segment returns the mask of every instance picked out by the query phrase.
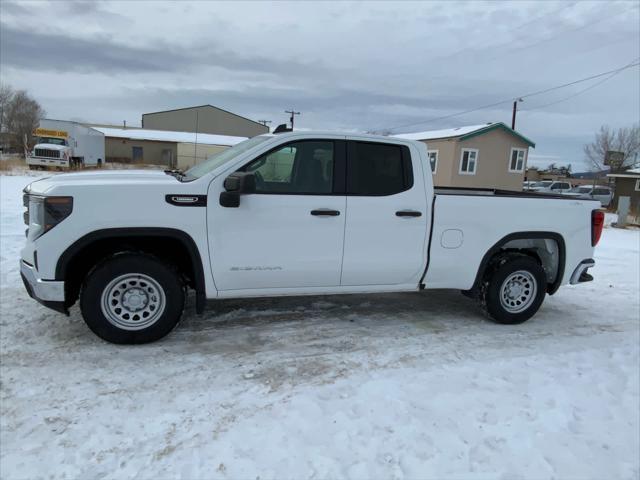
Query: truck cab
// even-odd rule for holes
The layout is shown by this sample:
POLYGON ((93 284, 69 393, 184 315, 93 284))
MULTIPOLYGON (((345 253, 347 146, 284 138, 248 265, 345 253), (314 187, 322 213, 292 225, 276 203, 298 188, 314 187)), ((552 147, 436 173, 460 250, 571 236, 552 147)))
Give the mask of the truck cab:
POLYGON ((52 167, 69 167, 69 161, 73 154, 73 149, 69 146, 69 142, 68 138, 62 137, 54 137, 42 136, 36 138, 36 143, 28 157, 28 162, 31 167, 39 166, 52 167))

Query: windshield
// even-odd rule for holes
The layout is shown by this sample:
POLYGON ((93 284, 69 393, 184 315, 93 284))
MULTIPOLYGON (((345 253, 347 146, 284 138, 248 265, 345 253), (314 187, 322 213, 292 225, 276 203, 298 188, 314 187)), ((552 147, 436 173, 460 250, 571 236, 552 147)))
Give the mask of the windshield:
POLYGON ((203 162, 192 167, 185 172, 185 180, 191 180, 196 179, 210 172, 239 155, 259 144, 267 140, 272 137, 266 136, 257 136, 241 142, 225 150, 213 155, 203 162))
POLYGON ((40 137, 37 143, 42 144, 50 144, 63 146, 67 145, 66 139, 60 138, 44 137, 40 137))

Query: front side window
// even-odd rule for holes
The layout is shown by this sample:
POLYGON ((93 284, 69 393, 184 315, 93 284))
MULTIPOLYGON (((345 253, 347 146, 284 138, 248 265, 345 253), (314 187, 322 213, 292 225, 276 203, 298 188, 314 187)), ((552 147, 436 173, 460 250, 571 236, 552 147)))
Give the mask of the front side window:
POLYGON ((245 166, 242 170, 254 173, 256 182, 256 193, 305 194, 328 194, 332 192, 333 184, 334 156, 334 141, 301 141, 291 143, 271 151, 257 158, 245 166))
POLYGON ((410 154, 407 147, 399 145, 368 142, 354 142, 349 142, 347 172, 347 193, 351 195, 383 196, 396 194, 409 189, 413 184, 413 176, 411 166, 410 154))
POLYGON ((432 174, 436 174, 437 170, 438 156, 438 150, 429 150, 428 152, 428 156, 432 173, 432 174))
POLYGON ((520 173, 524 171, 525 158, 526 150, 518 148, 512 148, 511 151, 509 170, 511 172, 516 172, 520 173))
POLYGON ((258 136, 245 140, 227 149, 212 155, 207 160, 192 167, 185 172, 185 180, 188 181, 194 180, 203 176, 224 164, 231 161, 238 156, 249 150, 270 139, 272 137, 266 136, 258 136))
POLYGON ((477 167, 478 155, 478 149, 462 149, 461 154, 459 173, 467 175, 475 175, 477 167))

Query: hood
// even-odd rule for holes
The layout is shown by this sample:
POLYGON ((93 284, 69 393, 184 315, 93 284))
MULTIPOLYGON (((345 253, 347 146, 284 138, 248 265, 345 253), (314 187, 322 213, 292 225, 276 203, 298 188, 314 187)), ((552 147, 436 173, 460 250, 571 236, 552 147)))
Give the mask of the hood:
POLYGON ((33 182, 26 187, 27 193, 40 194, 45 194, 52 193, 52 190, 62 189, 65 187, 80 187, 84 186, 99 187, 103 186, 107 187, 116 188, 119 186, 143 185, 156 185, 160 184, 175 185, 180 182, 174 177, 165 173, 160 170, 100 170, 98 171, 87 171, 75 173, 62 174, 39 179, 33 182))
POLYGON ((51 150, 55 150, 62 151, 69 148, 68 146, 63 145, 40 143, 41 144, 36 144, 33 148, 33 149, 38 148, 51 150))

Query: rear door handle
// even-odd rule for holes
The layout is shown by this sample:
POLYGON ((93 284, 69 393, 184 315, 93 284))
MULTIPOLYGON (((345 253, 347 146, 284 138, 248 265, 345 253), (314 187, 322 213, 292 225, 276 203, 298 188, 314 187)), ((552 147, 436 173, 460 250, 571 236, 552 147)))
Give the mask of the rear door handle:
POLYGON ((316 216, 339 216, 340 212, 336 210, 326 209, 315 209, 310 212, 310 214, 316 216))
POLYGON ((422 216, 422 212, 419 211, 407 210, 396 211, 396 216, 401 217, 418 217, 422 216))

